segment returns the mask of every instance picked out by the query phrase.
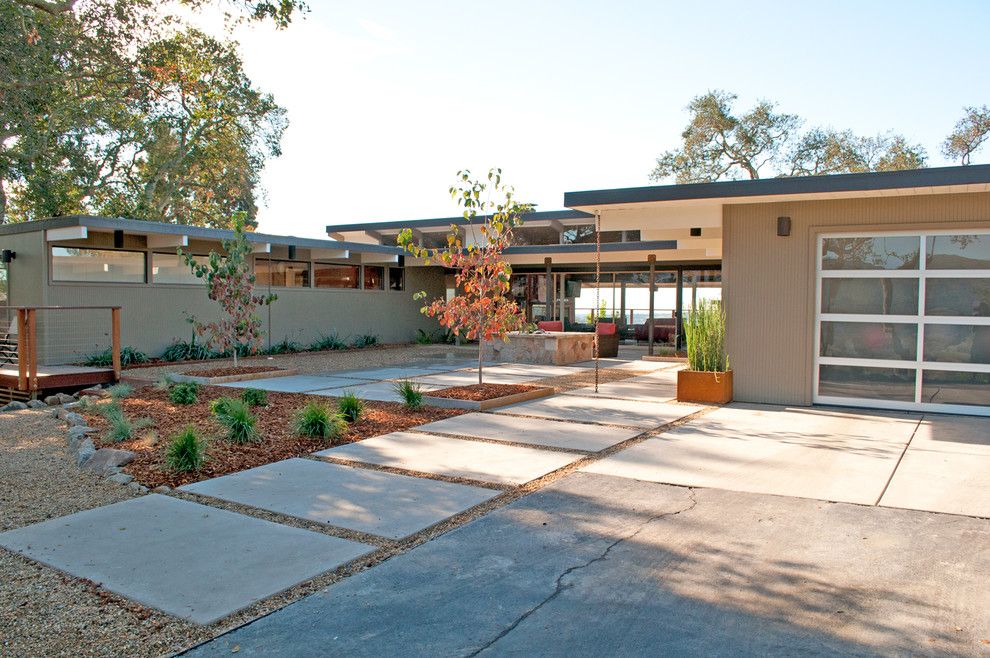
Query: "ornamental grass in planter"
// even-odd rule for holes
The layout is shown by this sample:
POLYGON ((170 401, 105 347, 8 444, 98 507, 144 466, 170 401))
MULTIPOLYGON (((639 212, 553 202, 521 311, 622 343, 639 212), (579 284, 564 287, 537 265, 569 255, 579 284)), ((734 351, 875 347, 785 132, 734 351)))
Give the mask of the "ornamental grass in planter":
POLYGON ((732 401, 732 372, 729 367, 729 361, 725 346, 726 317, 720 303, 713 300, 702 300, 695 309, 685 316, 684 331, 687 347, 688 369, 678 371, 677 401, 722 404, 732 401))

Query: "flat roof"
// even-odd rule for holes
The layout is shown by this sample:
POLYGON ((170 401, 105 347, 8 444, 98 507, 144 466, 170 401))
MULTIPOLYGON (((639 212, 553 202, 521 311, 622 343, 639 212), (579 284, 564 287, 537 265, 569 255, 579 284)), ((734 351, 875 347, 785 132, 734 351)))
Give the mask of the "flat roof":
MULTIPOLYGON (((72 215, 63 217, 4 225, 0 226, 0 236, 79 226, 83 226, 97 231, 121 230, 134 234, 150 234, 183 235, 193 238, 219 241, 232 238, 234 234, 231 230, 210 228, 134 219, 83 215, 72 215)), ((249 242, 317 249, 345 249, 350 251, 367 253, 404 254, 403 250, 397 246, 393 246, 326 239, 316 239, 248 232, 247 237, 249 242)))
POLYGON ((822 194, 842 192, 863 192, 889 190, 903 188, 923 188, 965 185, 990 184, 990 165, 968 165, 885 172, 875 172, 712 182, 708 183, 680 184, 567 192, 564 195, 564 205, 571 208, 623 204, 750 197, 804 194, 822 194))
MULTIPOLYGON (((405 228, 412 228, 416 229, 440 227, 445 228, 453 224, 459 225, 469 223, 462 215, 453 217, 384 221, 330 225, 326 226, 327 234, 360 231, 401 230, 405 228)), ((537 211, 526 213, 521 216, 524 223, 538 221, 556 221, 578 219, 594 220, 594 215, 576 210, 565 209, 552 211, 537 211)))

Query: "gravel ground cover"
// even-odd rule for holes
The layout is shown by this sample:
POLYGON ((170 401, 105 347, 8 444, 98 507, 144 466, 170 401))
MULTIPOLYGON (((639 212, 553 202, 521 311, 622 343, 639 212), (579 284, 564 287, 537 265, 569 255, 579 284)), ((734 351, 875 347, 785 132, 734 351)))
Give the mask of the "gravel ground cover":
MULTIPOLYGON (((156 656, 166 654, 214 634, 131 602, 98 588, 96 584, 72 578, 0 548, 0 656, 156 656)), ((0 414, 0 530, 7 530, 123 500, 136 495, 132 490, 78 470, 65 449, 65 431, 62 424, 45 411, 22 411, 0 414)))
MULTIPOLYGON (((125 414, 130 419, 150 419, 146 430, 138 430, 130 441, 113 443, 101 432, 96 439, 97 447, 111 447, 134 451, 135 459, 123 469, 149 488, 164 485, 175 487, 293 457, 305 456, 318 450, 408 428, 460 414, 465 411, 425 406, 412 411, 397 403, 368 401, 360 418, 350 425, 342 437, 334 441, 298 436, 293 429, 296 411, 311 401, 327 405, 336 412, 336 400, 302 394, 268 392, 268 405, 253 408, 259 441, 237 445, 224 439, 224 429, 210 411, 210 403, 217 398, 236 396, 239 390, 212 386, 201 387, 196 404, 180 405, 172 403, 165 391, 152 386, 143 386, 120 402, 125 414), (182 473, 171 471, 164 463, 170 438, 190 425, 195 426, 201 438, 208 439, 206 463, 200 470, 182 473)), ((97 411, 98 406, 84 412, 87 424, 99 430, 108 427, 107 419, 97 411)))
POLYGON ((185 371, 181 374, 191 374, 200 377, 208 378, 238 375, 254 374, 264 372, 277 372, 284 369, 273 365, 262 365, 240 366, 234 367, 223 367, 185 371))

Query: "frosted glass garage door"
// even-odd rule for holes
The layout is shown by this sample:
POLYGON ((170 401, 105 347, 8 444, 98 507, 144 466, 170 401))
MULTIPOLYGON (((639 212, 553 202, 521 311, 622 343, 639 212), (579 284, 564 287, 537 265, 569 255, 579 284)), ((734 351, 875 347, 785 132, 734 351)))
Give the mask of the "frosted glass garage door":
POLYGON ((871 234, 828 234, 818 237, 814 401, 819 403, 990 415, 990 231, 871 234))

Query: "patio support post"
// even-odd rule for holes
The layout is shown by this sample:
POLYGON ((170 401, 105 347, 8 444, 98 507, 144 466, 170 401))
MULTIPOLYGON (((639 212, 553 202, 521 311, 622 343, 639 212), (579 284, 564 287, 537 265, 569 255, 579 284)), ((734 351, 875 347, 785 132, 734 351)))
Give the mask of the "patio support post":
POLYGON ((31 308, 26 310, 27 316, 27 350, 28 372, 28 388, 32 391, 36 391, 38 383, 37 378, 38 373, 37 354, 36 325, 36 309, 31 308))
POLYGON ((121 352, 120 329, 120 307, 114 307, 111 309, 112 331, 112 344, 111 348, 112 358, 112 364, 115 381, 119 381, 121 376, 121 352))
POLYGON ((679 267, 677 273, 676 300, 676 308, 675 312, 676 318, 676 340, 675 347, 678 351, 682 348, 683 342, 682 333, 683 311, 683 283, 684 271, 682 267, 679 267))
POLYGON ((17 338, 18 372, 18 389, 22 391, 28 390, 28 343, 26 309, 20 308, 17 311, 17 329, 18 333, 17 338))
POLYGON ((648 330, 648 356, 654 356, 654 320, 655 276, 656 256, 652 254, 648 256, 649 268, 649 313, 647 322, 648 330))
POLYGON ((552 258, 546 257, 544 262, 546 275, 545 285, 546 303, 546 310, 545 319, 550 320, 555 320, 554 297, 554 289, 552 271, 552 258))

